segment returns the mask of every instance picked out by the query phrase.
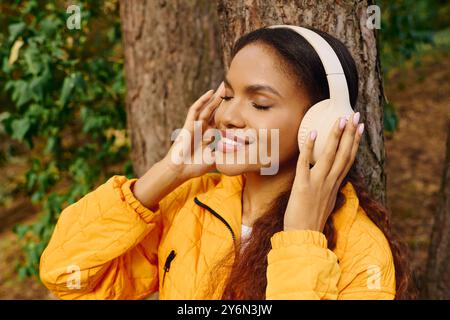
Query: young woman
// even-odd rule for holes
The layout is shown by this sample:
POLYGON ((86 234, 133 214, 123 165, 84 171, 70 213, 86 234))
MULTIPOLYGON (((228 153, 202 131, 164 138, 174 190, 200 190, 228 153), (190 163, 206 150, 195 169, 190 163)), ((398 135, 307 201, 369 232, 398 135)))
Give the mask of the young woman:
MULTIPOLYGON (((364 128, 357 112, 349 118, 338 119, 327 141, 326 150, 313 167, 309 163, 317 132, 313 131, 299 153, 297 131, 303 116, 310 106, 330 96, 324 68, 316 52, 302 36, 291 30, 262 28, 241 37, 232 50, 232 60, 224 82, 215 93, 208 91, 193 104, 189 110, 184 128, 192 133, 195 121, 201 121, 203 129, 213 126, 232 140, 241 141, 242 137, 228 135, 241 129, 278 129, 280 139, 279 152, 279 172, 274 175, 260 175, 261 163, 227 164, 175 164, 172 160, 174 149, 187 141, 177 140, 166 157, 149 169, 141 178, 129 180, 122 176, 116 176, 62 212, 50 242, 41 258, 40 275, 43 282, 57 297, 68 299, 142 299, 157 291, 161 299, 382 299, 405 298, 409 280, 404 255, 390 233, 389 219, 386 210, 365 192, 363 180, 355 175, 352 166, 364 128)), ((316 30, 332 47, 339 57, 348 82, 351 104, 355 106, 358 93, 358 77, 355 64, 349 52, 341 42, 327 34, 316 30)), ((218 143, 214 153, 247 152, 248 145, 237 147, 225 138, 218 143)), ((259 140, 269 147, 271 142, 259 140)))

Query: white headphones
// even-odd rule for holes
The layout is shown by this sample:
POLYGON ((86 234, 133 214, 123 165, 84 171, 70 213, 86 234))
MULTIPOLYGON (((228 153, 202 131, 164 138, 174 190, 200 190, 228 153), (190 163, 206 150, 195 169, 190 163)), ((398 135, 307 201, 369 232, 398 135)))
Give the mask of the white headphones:
POLYGON ((330 99, 322 100, 311 107, 306 113, 299 127, 298 136, 300 148, 304 144, 308 133, 313 130, 317 130, 317 136, 314 146, 312 164, 315 163, 320 155, 324 150, 329 134, 335 122, 338 118, 350 115, 354 113, 350 103, 348 87, 345 75, 341 64, 335 52, 325 39, 315 32, 309 29, 297 26, 289 25, 273 25, 268 28, 289 28, 295 31, 305 38, 311 45, 318 55, 324 67, 327 77, 329 87, 330 99))

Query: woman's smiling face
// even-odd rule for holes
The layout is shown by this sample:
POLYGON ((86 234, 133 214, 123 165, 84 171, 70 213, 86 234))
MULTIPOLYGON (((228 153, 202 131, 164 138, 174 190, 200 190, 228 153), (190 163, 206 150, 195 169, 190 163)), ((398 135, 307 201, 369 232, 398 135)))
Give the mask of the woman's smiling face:
MULTIPOLYGON (((250 129, 256 133, 256 140, 252 142, 259 146, 253 150, 265 148, 267 156, 273 161, 278 161, 280 167, 297 159, 299 153, 297 138, 298 129, 303 116, 309 104, 309 98, 305 90, 299 87, 293 72, 289 72, 273 49, 266 45, 254 43, 246 46, 236 53, 232 61, 225 79, 225 98, 217 109, 214 117, 216 128, 222 131, 222 138, 227 131, 229 138, 233 139, 233 132, 235 136, 235 140, 239 141, 239 137, 244 137, 240 129, 246 130, 250 129), (271 141, 271 129, 279 129, 279 145, 276 144, 276 139, 273 135, 274 145, 271 141), (262 137, 260 129, 267 129, 267 140, 262 137), (278 149, 278 160, 274 155, 275 150, 271 150, 271 146, 278 149)), ((250 145, 234 147, 222 140, 219 144, 216 153, 216 158, 232 154, 236 157, 245 155, 245 163, 241 164, 224 161, 217 161, 217 169, 221 172, 228 175, 235 175, 247 172, 257 172, 263 167, 268 167, 272 165, 262 165, 262 159, 258 155, 256 163, 249 161, 249 155, 250 145)))

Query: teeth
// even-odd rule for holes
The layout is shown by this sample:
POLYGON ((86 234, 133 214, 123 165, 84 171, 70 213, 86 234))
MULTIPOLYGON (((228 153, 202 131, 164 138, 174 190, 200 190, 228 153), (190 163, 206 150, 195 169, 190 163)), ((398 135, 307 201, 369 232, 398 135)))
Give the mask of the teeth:
POLYGON ((242 145, 242 143, 239 143, 235 141, 225 137, 222 137, 222 139, 223 143, 236 146, 237 145, 242 145))

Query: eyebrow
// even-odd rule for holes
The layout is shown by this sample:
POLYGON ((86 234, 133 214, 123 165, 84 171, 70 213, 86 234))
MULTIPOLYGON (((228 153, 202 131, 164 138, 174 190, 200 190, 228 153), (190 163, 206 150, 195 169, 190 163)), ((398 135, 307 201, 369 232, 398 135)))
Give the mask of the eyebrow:
MULTIPOLYGON (((245 87, 245 92, 249 94, 259 91, 268 91, 282 98, 281 94, 276 90, 272 87, 267 85, 259 84, 255 84, 253 85, 252 85, 245 87)), ((232 86, 226 76, 224 79, 224 84, 231 88, 232 90, 232 86)))

